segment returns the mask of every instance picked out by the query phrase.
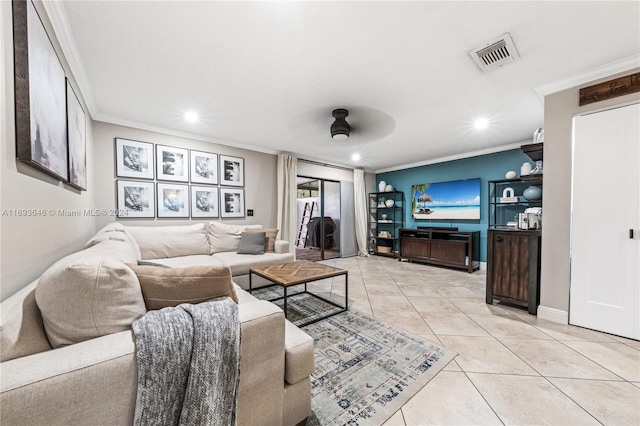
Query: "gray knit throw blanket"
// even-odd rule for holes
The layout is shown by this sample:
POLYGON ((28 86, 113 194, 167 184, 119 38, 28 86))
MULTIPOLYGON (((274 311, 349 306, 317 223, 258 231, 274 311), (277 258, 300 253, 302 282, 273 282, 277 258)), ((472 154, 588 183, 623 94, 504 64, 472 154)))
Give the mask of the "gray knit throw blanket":
POLYGON ((236 425, 236 410, 240 372, 240 327, 237 304, 228 298, 197 304, 182 304, 174 308, 165 308, 158 311, 150 311, 132 325, 136 340, 136 352, 138 372, 138 385, 134 424, 138 426, 199 425, 236 425))

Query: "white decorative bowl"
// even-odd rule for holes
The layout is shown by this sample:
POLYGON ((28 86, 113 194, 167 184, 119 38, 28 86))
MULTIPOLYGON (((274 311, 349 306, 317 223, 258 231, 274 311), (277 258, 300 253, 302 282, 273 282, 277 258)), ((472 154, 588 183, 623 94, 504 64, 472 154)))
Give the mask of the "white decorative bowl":
POLYGON ((394 206, 394 200, 390 199, 388 200, 386 200, 385 203, 386 207, 388 207, 389 208, 394 206))

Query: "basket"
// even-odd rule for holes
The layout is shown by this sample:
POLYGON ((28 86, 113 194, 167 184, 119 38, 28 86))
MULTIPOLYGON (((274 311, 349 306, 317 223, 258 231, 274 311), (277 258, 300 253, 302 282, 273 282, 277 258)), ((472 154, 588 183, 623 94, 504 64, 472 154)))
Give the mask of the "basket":
POLYGON ((377 250, 380 253, 391 253, 392 248, 391 247, 379 246, 378 245, 377 250))

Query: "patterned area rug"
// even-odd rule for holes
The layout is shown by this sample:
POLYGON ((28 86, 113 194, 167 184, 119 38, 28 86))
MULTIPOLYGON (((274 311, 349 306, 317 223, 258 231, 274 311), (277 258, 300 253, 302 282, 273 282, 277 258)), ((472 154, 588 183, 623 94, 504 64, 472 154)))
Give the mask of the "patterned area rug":
MULTIPOLYGON (((288 291, 289 295, 287 305, 288 320, 298 326, 304 326, 316 320, 321 317, 333 314, 339 312, 343 309, 301 292, 305 289, 303 285, 297 285, 289 288, 288 291)), ((260 288, 251 293, 256 297, 265 300, 270 300, 283 297, 283 291, 282 287, 276 286, 271 287, 260 288)), ((283 309, 283 299, 278 300, 274 300, 271 302, 283 309)), ((339 304, 344 304, 344 296, 335 302, 339 304)))
MULTIPOLYGON (((304 327, 305 331, 314 338, 316 369, 312 376, 312 414, 306 426, 329 425, 381 425, 425 385, 458 354, 452 351, 422 340, 397 328, 357 311, 348 311, 304 327)), ((333 307, 305 294, 299 294, 289 301, 289 313, 293 314, 292 306, 296 306, 295 312, 316 312, 333 307)), ((259 298, 270 298, 274 294, 266 291, 259 298)))

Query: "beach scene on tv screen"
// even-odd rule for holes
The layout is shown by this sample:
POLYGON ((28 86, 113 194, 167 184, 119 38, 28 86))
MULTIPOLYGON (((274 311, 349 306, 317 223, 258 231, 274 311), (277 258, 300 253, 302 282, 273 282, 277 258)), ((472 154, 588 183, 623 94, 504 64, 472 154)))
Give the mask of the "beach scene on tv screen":
POLYGON ((419 184, 412 186, 412 217, 417 220, 436 220, 440 219, 457 220, 480 219, 480 178, 474 179, 444 182, 419 184))

